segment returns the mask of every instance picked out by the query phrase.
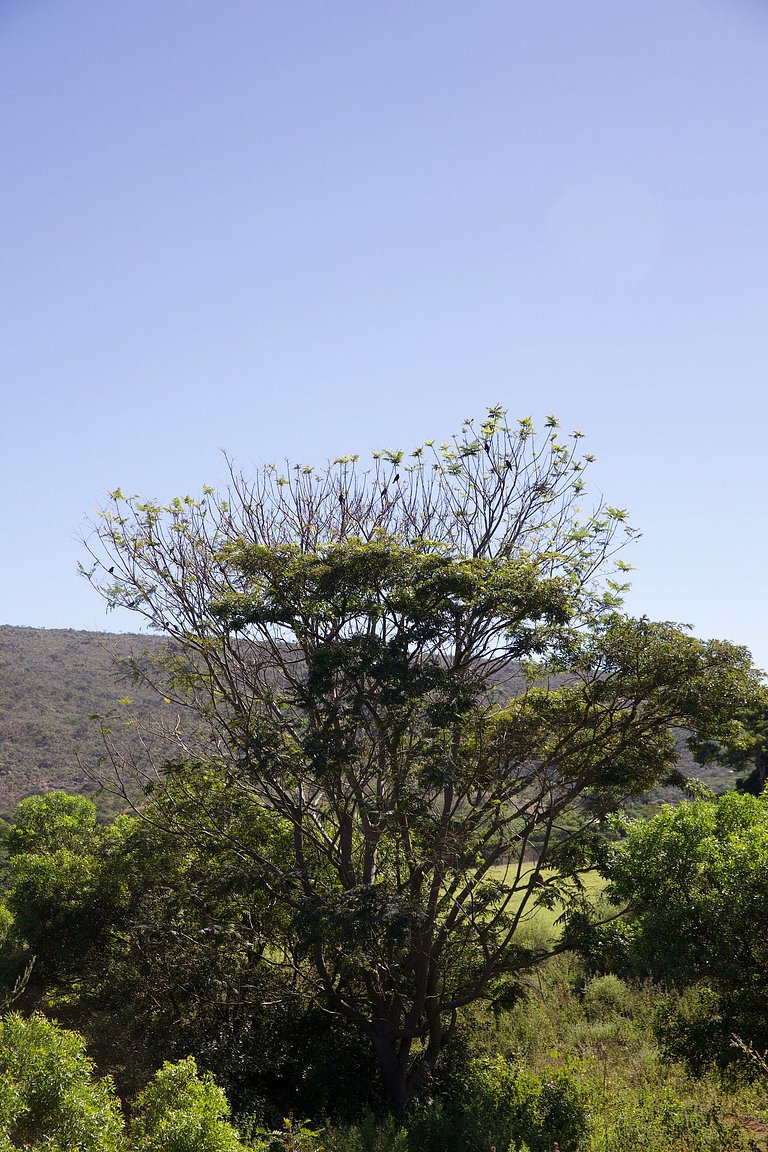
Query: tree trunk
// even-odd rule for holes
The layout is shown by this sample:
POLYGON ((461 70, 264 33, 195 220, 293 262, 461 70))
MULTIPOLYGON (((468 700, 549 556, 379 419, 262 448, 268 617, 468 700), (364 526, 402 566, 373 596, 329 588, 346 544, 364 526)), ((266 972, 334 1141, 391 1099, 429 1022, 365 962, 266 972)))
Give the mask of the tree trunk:
POLYGON ((380 1070, 385 1098, 390 1109, 396 1115, 402 1115, 406 1110, 410 1102, 411 1094, 409 1090, 408 1061, 408 1050, 410 1045, 405 1046, 393 1036, 390 1029, 380 1030, 374 1026, 373 1040, 380 1070))
POLYGON ((380 1069, 385 1098, 390 1109, 395 1115, 401 1115, 407 1111, 416 1096, 429 1084, 435 1064, 442 1047, 444 1036, 442 1024, 438 1016, 433 1025, 426 1048, 415 1061, 411 1059, 412 1040, 397 1037, 391 1025, 373 1024, 371 1033, 380 1069))

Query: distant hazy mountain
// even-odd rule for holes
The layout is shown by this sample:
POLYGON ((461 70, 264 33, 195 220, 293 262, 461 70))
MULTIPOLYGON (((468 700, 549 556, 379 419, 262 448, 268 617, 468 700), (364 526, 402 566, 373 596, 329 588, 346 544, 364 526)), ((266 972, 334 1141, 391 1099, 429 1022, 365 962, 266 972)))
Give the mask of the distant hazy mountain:
MULTIPOLYGON (((160 637, 0 626, 0 813, 8 812, 20 798, 35 793, 58 789, 93 794, 103 812, 111 812, 121 805, 117 799, 99 790, 95 780, 104 751, 100 725, 92 716, 111 717, 112 737, 123 750, 138 746, 137 729, 128 722, 137 717, 148 728, 162 719, 173 722, 176 713, 155 691, 121 677, 116 662, 132 654, 159 653, 166 642, 160 637), (130 705, 120 702, 129 697, 130 705)), ((700 768, 683 749, 680 766, 689 774, 698 776, 720 792, 733 786, 733 775, 723 768, 700 768)), ((677 800, 680 792, 665 789, 654 794, 654 799, 677 800)), ((513 676, 505 686, 512 692, 519 689, 520 681, 513 676)))

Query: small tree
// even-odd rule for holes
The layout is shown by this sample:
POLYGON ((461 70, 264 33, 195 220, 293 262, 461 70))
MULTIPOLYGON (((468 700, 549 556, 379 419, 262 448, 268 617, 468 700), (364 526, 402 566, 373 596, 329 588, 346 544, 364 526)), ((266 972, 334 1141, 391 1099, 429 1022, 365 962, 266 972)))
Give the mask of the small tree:
POLYGON ((636 974, 650 975, 677 989, 688 990, 682 998, 672 1002, 660 1022, 664 1040, 672 1054, 685 1059, 698 1071, 709 1063, 726 1065, 742 1057, 745 1043, 761 1052, 768 1048, 768 934, 768 793, 758 797, 731 793, 710 801, 701 800, 665 809, 648 822, 632 822, 609 872, 612 894, 617 901, 627 903, 624 961, 636 974), (742 1048, 732 1045, 734 1033, 742 1040, 742 1048))
POLYGON ((225 1095, 209 1075, 199 1076, 194 1059, 188 1058, 174 1064, 165 1063, 138 1098, 135 1105, 136 1115, 130 1127, 133 1149, 137 1152, 245 1152, 244 1146, 229 1119, 230 1111, 225 1095))
MULTIPOLYGON (((589 833, 602 811, 650 786, 675 759, 670 726, 713 729, 748 696, 754 681, 747 652, 725 644, 697 642, 671 626, 625 619, 618 614, 623 564, 614 555, 627 534, 624 511, 602 504, 582 513, 584 458, 578 454, 578 435, 564 444, 551 417, 541 441, 526 418, 510 428, 501 409, 492 409, 478 428, 469 420, 451 444, 378 454, 367 471, 352 457, 339 458, 324 470, 267 466, 252 484, 233 472, 230 491, 158 504, 114 492, 88 543, 95 563, 88 575, 110 604, 130 607, 170 638, 162 691, 208 723, 232 804, 267 813, 275 832, 272 841, 237 837, 237 848, 283 913, 284 934, 273 940, 272 958, 305 975, 308 987, 329 1008, 364 1031, 374 1045, 389 1103, 399 1111, 426 1081, 462 1007, 481 996, 500 996, 547 951, 521 943, 521 928, 538 905, 578 898, 580 871, 590 865, 589 833)), ((183 834, 233 841, 228 816, 196 802, 196 771, 177 765, 170 778, 158 773, 163 819, 183 834)))

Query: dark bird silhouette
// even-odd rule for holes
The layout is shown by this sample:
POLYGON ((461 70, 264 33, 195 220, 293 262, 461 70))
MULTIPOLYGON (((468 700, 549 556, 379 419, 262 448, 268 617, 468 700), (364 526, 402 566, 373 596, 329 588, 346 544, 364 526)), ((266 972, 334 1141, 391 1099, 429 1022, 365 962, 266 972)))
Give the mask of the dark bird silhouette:
POLYGON ((505 458, 505 467, 509 470, 511 470, 512 466, 512 464, 509 458, 505 458))
POLYGON ((110 566, 108 570, 108 574, 114 574, 114 566, 110 566))
POLYGON ((489 456, 490 454, 490 441, 485 441, 484 444, 484 449, 489 456))
POLYGON ((398 472, 394 475, 393 480, 394 484, 395 483, 399 482, 400 477, 400 473, 398 472))

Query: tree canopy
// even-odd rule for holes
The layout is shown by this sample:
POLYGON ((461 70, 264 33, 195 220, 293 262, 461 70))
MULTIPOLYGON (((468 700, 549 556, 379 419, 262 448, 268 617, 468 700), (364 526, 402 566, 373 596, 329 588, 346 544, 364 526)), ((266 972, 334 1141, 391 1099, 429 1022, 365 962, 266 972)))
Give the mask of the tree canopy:
POLYGON ((323 469, 268 466, 251 482, 232 469, 230 489, 160 504, 114 491, 87 544, 94 558, 89 577, 111 604, 129 607, 174 642, 163 668, 135 667, 209 731, 208 745, 193 748, 180 720, 180 757, 172 769, 146 764, 142 773, 154 796, 153 816, 180 835, 225 844, 253 869, 253 902, 274 908, 270 961, 298 975, 318 1001, 365 1032, 375 1048, 390 1105, 401 1110, 427 1080, 463 1006, 478 998, 513 996, 519 975, 561 945, 531 944, 522 931, 536 905, 578 905, 581 874, 595 859, 594 827, 604 813, 657 781, 676 759, 672 728, 722 740, 758 684, 746 651, 721 642, 700 642, 673 625, 626 618, 619 610, 626 566, 618 552, 630 532, 624 511, 599 501, 587 511, 580 434, 563 441, 552 417, 539 437, 528 418, 512 425, 497 407, 477 426, 470 420, 450 443, 379 453, 367 469, 354 457, 341 457, 323 469), (216 805, 208 803, 210 771, 221 781, 216 805))

